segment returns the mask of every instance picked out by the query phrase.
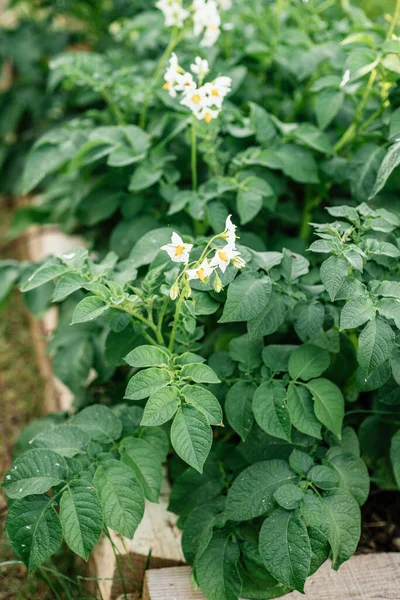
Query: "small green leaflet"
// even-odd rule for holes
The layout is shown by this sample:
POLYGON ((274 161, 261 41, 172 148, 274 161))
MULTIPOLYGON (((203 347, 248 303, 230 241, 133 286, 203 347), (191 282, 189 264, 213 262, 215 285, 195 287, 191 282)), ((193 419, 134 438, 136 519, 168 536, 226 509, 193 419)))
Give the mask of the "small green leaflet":
POLYGON ((240 556, 239 548, 237 544, 230 540, 230 534, 223 531, 215 531, 209 544, 196 562, 195 571, 196 577, 208 600, 237 600, 240 594, 241 588, 241 581, 238 569, 238 564, 240 556))
POLYGON ((60 302, 66 298, 71 294, 85 286, 88 281, 88 279, 79 274, 70 272, 63 275, 57 283, 53 296, 53 302, 60 302))
POLYGON ((322 282, 330 297, 331 301, 334 301, 346 278, 349 272, 349 267, 348 263, 344 258, 340 258, 335 256, 332 256, 322 263, 320 273, 322 282))
POLYGON ((14 502, 8 511, 6 523, 6 532, 14 550, 22 559, 30 572, 42 564, 56 552, 61 545, 63 535, 60 520, 53 506, 53 500, 46 495, 33 495, 14 502))
POLYGON ((22 290, 23 292, 27 292, 45 284, 46 283, 71 271, 71 268, 63 264, 59 264, 47 265, 43 265, 31 275, 22 290))
POLYGON ((387 360, 391 357, 393 351, 395 336, 391 327, 383 319, 379 318, 370 321, 360 334, 357 352, 357 359, 364 376, 368 377, 387 360))
POLYGON ((160 492, 163 478, 162 466, 161 462, 162 458, 150 443, 145 440, 137 438, 125 438, 122 442, 120 447, 121 453, 121 460, 129 467, 133 470, 137 478, 141 484, 147 499, 152 502, 158 502, 160 492))
POLYGON ((182 393, 187 403, 193 406, 198 410, 203 413, 210 425, 222 425, 223 414, 221 406, 214 394, 200 386, 192 385, 188 385, 182 388, 182 393))
POLYGON ((222 316, 219 321, 221 323, 244 321, 248 321, 257 316, 264 310, 268 303, 272 288, 271 280, 265 276, 260 278, 258 274, 250 271, 239 275, 229 286, 227 299, 222 316))
POLYGON ((318 125, 321 129, 325 129, 333 119, 334 119, 341 108, 345 97, 343 92, 332 88, 327 88, 318 94, 315 107, 316 114, 318 125))
POLYGON ((253 403, 253 410, 256 422, 266 433, 275 437, 290 441, 291 437, 291 423, 289 411, 286 402, 286 391, 283 384, 276 382, 264 383, 259 386, 254 394, 253 403))
POLYGON ((83 454, 86 450, 88 444, 90 440, 89 436, 81 429, 72 425, 62 425, 42 432, 33 438, 32 442, 32 446, 36 448, 48 448, 65 457, 71 457, 77 454, 83 454))
POLYGON ((366 322, 374 318, 375 314, 375 311, 372 300, 368 297, 364 296, 359 296, 348 301, 342 309, 340 319, 340 329, 343 330, 356 328, 362 325, 366 322))
POLYGON ((339 480, 339 487, 353 496, 361 506, 364 504, 368 497, 370 489, 370 481, 367 467, 362 459, 352 454, 347 453, 339 447, 330 448, 326 456, 326 460, 337 475, 339 480))
POLYGON ((385 185, 389 177, 393 171, 400 163, 400 143, 396 141, 388 150, 383 160, 379 170, 377 176, 374 187, 370 194, 369 199, 374 198, 385 185))
POLYGON ((283 508, 287 510, 291 510, 295 509, 299 507, 300 503, 304 496, 304 492, 296 485, 292 484, 285 484, 277 489, 273 496, 276 502, 283 508))
POLYGON ((204 414, 189 404, 184 404, 179 409, 172 424, 171 431, 171 442, 174 449, 181 458, 191 466, 202 474, 204 463, 210 451, 212 443, 212 430, 204 414))
POLYGON ((302 386, 296 386, 293 382, 289 384, 287 392, 287 404, 292 424, 301 432, 321 440, 321 425, 314 413, 314 404, 308 389, 302 386))
POLYGON ((320 376, 329 366, 330 362, 330 357, 328 352, 324 351, 317 347, 312 345, 307 344, 297 348, 291 355, 289 361, 289 374, 294 380, 301 379, 304 381, 320 376))
POLYGON ((96 319, 109 309, 108 305, 104 301, 99 298, 95 296, 90 296, 85 298, 77 305, 73 314, 72 320, 71 324, 81 323, 83 322, 92 321, 96 319))
POLYGON ((254 422, 254 418, 252 406, 252 401, 256 387, 255 384, 251 384, 244 382, 237 382, 228 391, 225 402, 225 412, 229 424, 240 436, 243 442, 245 441, 252 428, 254 422))
POLYGON ((85 560, 87 560, 92 550, 100 537, 103 526, 103 513, 99 497, 95 488, 86 481, 83 480, 71 481, 67 490, 63 493, 60 503, 60 518, 62 525, 63 532, 66 542, 71 549, 85 560))
POLYGON ((179 396, 179 390, 175 387, 167 387, 153 393, 148 400, 145 407, 141 425, 148 426, 155 426, 164 424, 174 416, 178 409, 181 403, 179 396))
POLYGON ((144 512, 144 496, 142 488, 133 470, 123 463, 117 460, 111 459, 98 466, 93 479, 93 483, 99 493, 104 513, 105 524, 116 532, 120 533, 131 540, 137 528, 142 519, 144 512))
POLYGON ((264 522, 260 531, 259 546, 260 554, 268 571, 282 584, 302 592, 310 569, 311 561, 311 547, 307 529, 297 511, 293 512, 278 508, 264 522))
POLYGON ((291 353, 299 346, 291 345, 271 345, 265 347, 262 353, 262 357, 264 364, 268 367, 274 372, 279 373, 288 371, 288 364, 291 353))
POLYGON ((309 472, 307 475, 308 479, 318 487, 324 490, 330 490, 338 487, 339 483, 339 477, 337 472, 331 468, 327 466, 321 465, 315 465, 309 472))
POLYGON ((83 430, 93 440, 102 443, 109 443, 117 439, 121 436, 122 428, 122 423, 114 414, 110 409, 102 405, 96 405, 85 408, 74 416, 71 421, 73 425, 83 430))
POLYGON ((315 414, 321 423, 324 425, 338 437, 341 438, 342 423, 344 416, 344 398, 339 388, 329 380, 321 378, 310 381, 306 384, 313 397, 314 401, 314 408, 315 414))
POLYGON ((2 485, 9 497, 13 499, 20 499, 32 494, 39 494, 47 491, 52 487, 58 485, 64 478, 66 474, 67 468, 63 457, 49 449, 38 449, 29 450, 17 458, 6 474, 2 485))
POLYGON ((201 550, 208 545, 212 536, 212 529, 215 523, 224 518, 221 512, 223 508, 223 503, 217 501, 194 509, 186 520, 184 526, 182 537, 182 549, 186 559, 189 564, 193 564, 197 554, 200 554, 201 550))
POLYGON ((265 514, 272 508, 274 500, 273 495, 278 488, 285 484, 297 482, 297 477, 286 461, 278 459, 272 459, 272 460, 259 462, 252 465, 242 471, 234 481, 228 492, 226 508, 226 515, 229 520, 240 521, 249 520, 265 514))
POLYGON ((166 350, 154 346, 146 345, 142 345, 132 350, 124 359, 128 365, 138 368, 161 366, 168 365, 169 357, 166 350))
POLYGON ((324 308, 319 302, 314 302, 304 307, 298 314, 294 326, 296 333, 303 342, 307 342, 315 335, 316 335, 323 325, 325 313, 324 308))
POLYGON ((171 375, 167 370, 159 368, 152 367, 135 374, 128 383, 125 395, 125 399, 138 400, 146 398, 165 387, 171 383, 171 375))
POLYGON ((181 379, 186 378, 192 379, 195 383, 206 383, 213 384, 220 383, 220 380, 212 369, 208 366, 204 364, 198 363, 190 364, 184 365, 181 371, 180 375, 181 379))

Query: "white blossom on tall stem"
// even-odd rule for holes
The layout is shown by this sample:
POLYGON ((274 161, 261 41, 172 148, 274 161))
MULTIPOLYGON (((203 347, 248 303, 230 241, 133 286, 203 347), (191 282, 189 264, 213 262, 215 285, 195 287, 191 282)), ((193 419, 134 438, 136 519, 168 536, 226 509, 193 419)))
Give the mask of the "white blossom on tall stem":
POLYGON ((189 254, 193 247, 193 244, 184 243, 182 239, 178 234, 174 232, 171 237, 171 243, 163 246, 162 245, 161 249, 167 252, 173 262, 181 262, 185 264, 189 263, 189 254))
POLYGON ((213 273, 214 269, 210 264, 208 260, 204 259, 201 264, 193 269, 189 269, 185 271, 187 275, 189 280, 199 279, 202 282, 206 280, 213 273))
POLYGON ((190 16, 190 12, 184 8, 183 9, 182 3, 176 0, 159 0, 156 3, 156 7, 160 9, 164 13, 165 23, 166 27, 174 27, 183 28, 185 22, 188 18, 190 16))
POLYGON ((209 68, 209 64, 207 60, 197 56, 195 59, 194 63, 190 65, 190 68, 193 74, 197 75, 197 76, 199 80, 203 80, 209 73, 210 69, 209 68))
POLYGON ((194 29, 194 35, 199 36, 203 34, 203 38, 200 44, 203 47, 210 47, 214 45, 220 35, 221 19, 218 10, 218 6, 216 0, 194 0, 193 5, 194 13, 193 17, 194 29))
POLYGON ((220 249, 216 250, 215 254, 210 263, 212 266, 217 267, 224 273, 231 262, 238 268, 245 266, 245 262, 243 259, 239 259, 241 253, 235 250, 234 246, 227 244, 226 246, 220 249))
POLYGON ((236 232, 237 226, 233 224, 231 219, 232 215, 228 215, 225 225, 225 230, 221 237, 226 240, 228 245, 234 247, 235 247, 236 239, 237 239, 236 232))

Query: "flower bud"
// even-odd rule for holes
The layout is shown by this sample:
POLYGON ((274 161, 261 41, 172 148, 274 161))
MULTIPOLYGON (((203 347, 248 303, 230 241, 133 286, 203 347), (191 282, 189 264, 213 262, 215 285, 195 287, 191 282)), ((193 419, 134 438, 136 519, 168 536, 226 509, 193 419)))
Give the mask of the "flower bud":
POLYGON ((221 280, 217 272, 215 272, 214 289, 217 293, 221 292, 223 289, 222 281, 221 280))
POLYGON ((171 300, 176 300, 179 294, 179 285, 177 281, 172 285, 172 286, 170 289, 170 296, 171 300))

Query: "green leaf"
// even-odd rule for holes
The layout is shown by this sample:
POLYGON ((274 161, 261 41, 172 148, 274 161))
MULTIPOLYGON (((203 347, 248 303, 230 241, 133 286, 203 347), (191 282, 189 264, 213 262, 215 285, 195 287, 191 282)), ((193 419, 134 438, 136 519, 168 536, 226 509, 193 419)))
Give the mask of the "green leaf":
POLYGON ((221 405, 215 396, 209 391, 199 386, 193 385, 188 385, 182 388, 182 393, 187 403, 193 406, 205 416, 210 425, 222 425, 223 417, 221 405))
POLYGON ((160 180, 163 174, 163 169, 153 165, 148 161, 146 161, 139 165, 135 170, 130 181, 128 189, 132 192, 136 192, 144 190, 152 186, 160 180))
POLYGON ((295 181, 302 183, 319 183, 318 169, 314 158, 311 152, 294 144, 286 144, 277 151, 278 157, 283 161, 283 173, 295 181))
POLYGON ((182 548, 185 558, 189 564, 193 564, 197 554, 200 554, 207 546, 211 539, 213 526, 224 517, 221 513, 224 503, 216 502, 208 504, 195 509, 191 512, 185 522, 182 538, 182 548))
POLYGON ((310 509, 307 514, 306 521, 311 517, 320 521, 317 525, 323 534, 328 540, 332 550, 332 568, 337 570, 341 564, 350 558, 354 553, 356 549, 360 538, 361 528, 360 524, 361 520, 360 509, 356 500, 350 495, 340 490, 333 491, 324 493, 321 497, 311 496, 311 500, 310 509))
POLYGON ((20 499, 32 494, 40 494, 47 491, 62 482, 66 474, 66 464, 62 456, 48 449, 33 449, 26 452, 15 460, 13 464, 7 472, 2 485, 9 497, 15 499, 20 499))
POLYGON ((301 451, 295 448, 291 454, 290 453, 289 460, 289 464, 292 469, 297 473, 301 475, 307 474, 313 466, 314 462, 312 458, 305 452, 301 451))
POLYGON ((394 435, 391 440, 390 453, 390 457, 391 461, 396 482, 400 489, 400 429, 394 435))
POLYGON ((369 321, 375 317, 375 311, 372 300, 368 297, 364 296, 358 296, 348 301, 342 309, 340 317, 340 330, 353 329, 358 327, 369 321))
POLYGON ((239 214, 241 223, 243 225, 249 222, 257 215, 264 205, 264 199, 270 199, 271 201, 267 203, 268 208, 272 208, 275 204, 275 195, 273 190, 267 181, 259 177, 253 176, 247 176, 247 172, 242 172, 241 177, 244 180, 240 182, 240 188, 237 197, 237 210, 239 214))
POLYGON ((116 440, 121 436, 122 428, 122 422, 113 413, 110 409, 102 405, 95 405, 86 408, 81 411, 72 418, 72 424, 86 432, 92 440, 102 443, 109 443, 116 440))
POLYGON ((196 566, 195 571, 197 580, 208 600, 237 600, 240 594, 242 584, 238 569, 238 564, 240 555, 238 544, 230 540, 230 535, 223 531, 215 531, 209 544, 196 562, 196 566))
POLYGON ((322 282, 330 297, 331 301, 334 301, 346 278, 349 272, 349 267, 348 263, 344 258, 340 258, 336 256, 332 256, 322 263, 320 273, 322 282))
POLYGON ((76 480, 69 483, 68 488, 62 495, 60 503, 60 519, 65 540, 71 550, 86 560, 99 539, 103 528, 103 514, 101 504, 96 489, 83 480, 76 480))
POLYGON ((317 334, 322 327, 324 322, 325 313, 324 308, 319 302, 315 302, 308 305, 301 309, 297 316, 294 326, 296 333, 303 342, 308 342, 313 336, 317 334))
POLYGON ((30 572, 50 558, 60 547, 62 542, 62 529, 59 518, 53 506, 53 500, 46 495, 34 495, 14 502, 8 511, 6 523, 6 532, 13 548, 18 556, 20 556, 30 572))
POLYGON ((252 401, 254 394, 256 388, 254 384, 250 384, 245 382, 236 382, 228 391, 225 402, 225 412, 229 424, 235 432, 239 434, 242 440, 245 441, 252 428, 254 421, 252 406, 252 401))
POLYGON ((306 145, 316 150, 325 154, 333 154, 333 148, 329 140, 328 136, 313 125, 309 123, 303 123, 295 130, 294 134, 297 139, 302 142, 306 145))
POLYGON ((272 292, 272 293, 266 308, 256 317, 248 322, 248 327, 249 335, 251 340, 256 340, 273 333, 281 326, 285 319, 288 309, 286 298, 283 294, 272 292))
POLYGON ((92 321, 96 319, 109 309, 108 305, 104 301, 99 298, 95 296, 90 296, 83 299, 76 307, 74 311, 72 319, 71 324, 81 323, 89 321, 92 321))
POLYGON ((314 413, 314 405, 309 391, 304 386, 297 386, 293 383, 290 383, 288 388, 287 397, 287 404, 292 424, 301 432, 314 438, 321 439, 321 425, 314 413))
POLYGON ((306 344, 297 348, 291 355, 289 361, 289 374, 294 380, 301 379, 307 381, 320 375, 329 368, 330 360, 330 356, 328 352, 322 350, 316 346, 306 344))
POLYGON ((158 368, 150 368, 136 373, 129 381, 124 398, 132 400, 138 400, 146 398, 170 384, 172 380, 170 374, 167 370, 158 368))
POLYGON ((133 470, 143 489, 146 497, 150 502, 158 502, 160 492, 163 479, 163 475, 160 456, 159 454, 150 443, 143 439, 135 438, 125 438, 120 446, 121 452, 121 460, 129 467, 133 470))
POLYGON ((341 438, 342 423, 344 416, 344 398, 339 388, 329 380, 320 378, 307 382, 307 387, 310 391, 314 400, 314 408, 315 414, 321 423, 324 425, 338 437, 341 438))
POLYGON ((174 449, 179 456, 191 466, 201 473, 203 472, 203 465, 210 451, 212 443, 212 430, 204 414, 198 410, 193 406, 184 404, 178 411, 172 424, 171 431, 171 442, 174 449))
POLYGON ((25 292, 32 290, 49 282, 56 278, 64 275, 70 271, 70 267, 62 264, 58 264, 48 265, 45 264, 33 273, 29 278, 26 284, 23 286, 22 291, 25 292))
POLYGON ((174 387, 168 387, 157 391, 151 395, 146 404, 141 424, 145 426, 155 426, 164 424, 174 416, 181 404, 178 389, 174 387))
POLYGON ((307 528, 309 536, 312 554, 311 559, 311 563, 310 567, 309 576, 313 575, 322 565, 329 557, 330 548, 329 543, 324 534, 318 528, 314 527, 309 527, 307 528))
POLYGON ((370 489, 370 484, 368 470, 363 460, 355 455, 344 452, 341 448, 337 447, 329 450, 326 456, 326 459, 331 467, 335 470, 339 478, 339 487, 353 496, 360 505, 364 504, 368 497, 370 489))
POLYGON ((368 377, 386 361, 391 357, 394 347, 395 336, 393 330, 383 319, 379 318, 370 321, 360 334, 359 339, 357 353, 357 358, 364 377, 368 377))
POLYGON ((375 197, 385 185, 389 177, 394 170, 400 163, 400 142, 395 142, 388 150, 383 160, 378 172, 375 184, 369 197, 370 200, 375 197))
POLYGON ((255 463, 247 468, 237 476, 228 492, 226 508, 226 515, 229 520, 238 521, 243 521, 252 519, 267 514, 274 504, 274 500, 273 496, 276 490, 283 485, 297 482, 297 476, 290 468, 286 461, 277 459, 255 463))
POLYGON ((235 361, 239 362, 246 371, 250 371, 258 367, 261 363, 261 354, 263 347, 263 340, 260 339, 261 331, 257 337, 251 338, 247 335, 243 335, 233 339, 229 345, 229 356, 235 361))
POLYGON ((262 358, 265 365, 269 368, 275 373, 286 372, 288 371, 288 364, 291 353, 299 346, 293 345, 270 345, 265 347, 262 353, 262 358))
POLYGON ((71 457, 77 454, 81 454, 85 453, 88 444, 90 440, 89 436, 81 429, 72 425, 62 425, 42 432, 33 438, 32 443, 33 447, 38 448, 48 448, 62 456, 71 457))
POLYGON ((155 449, 159 456, 161 462, 164 462, 166 460, 170 447, 169 437, 164 429, 156 426, 146 427, 140 431, 140 438, 146 441, 155 449))
POLYGON ((94 475, 93 482, 98 491, 103 509, 105 524, 112 529, 130 539, 132 539, 137 528, 143 518, 144 510, 144 499, 143 490, 139 482, 132 469, 118 460, 110 459, 99 465, 94 475))
POLYGON ((325 129, 336 116, 341 108, 344 100, 344 92, 329 88, 323 90, 317 97, 315 108, 318 125, 321 129, 325 129))
POLYGON ((307 528, 297 512, 292 512, 279 508, 272 513, 264 522, 260 531, 259 546, 261 556, 267 569, 278 581, 284 585, 302 592, 310 569, 311 559, 311 548, 307 528))
POLYGON ((283 384, 276 382, 264 383, 259 386, 254 394, 253 403, 253 410, 256 422, 266 433, 275 437, 289 441, 291 440, 291 424, 290 415, 286 403, 286 391, 283 384))
POLYGON ((170 242, 172 232, 171 228, 163 227, 162 228, 154 229, 146 233, 137 241, 130 254, 129 258, 133 261, 133 265, 137 268, 141 266, 150 264, 155 258, 160 251, 160 247, 170 242))
POLYGON ((256 272, 246 272, 238 276, 229 286, 227 298, 222 316, 219 320, 220 323, 243 321, 247 321, 257 316, 264 310, 268 303, 271 293, 272 286, 271 281, 268 277, 260 277, 256 272))
POLYGON ((195 383, 206 383, 213 384, 220 383, 220 380, 212 369, 208 366, 204 364, 198 363, 192 364, 184 365, 181 371, 180 375, 181 379, 186 378, 192 379, 195 383))
POLYGON ((384 149, 372 143, 368 143, 358 148, 352 157, 350 177, 352 194, 358 201, 367 201, 376 180, 377 175, 385 153, 384 149))
POLYGON ((132 367, 141 368, 168 365, 169 359, 168 353, 164 349, 149 345, 143 345, 135 348, 124 358, 125 362, 132 367))
POLYGON ((86 278, 81 275, 77 273, 67 273, 63 275, 57 283, 53 296, 53 302, 60 302, 76 291, 80 289, 85 286, 89 282, 86 278))
POLYGON ((316 465, 311 469, 307 475, 307 478, 319 488, 325 490, 330 490, 338 487, 339 482, 339 478, 337 473, 332 469, 327 466, 323 465, 316 465))
POLYGON ((304 496, 304 492, 295 484, 285 484, 276 490, 273 496, 275 500, 279 505, 281 507, 287 510, 291 510, 295 509, 299 507, 300 503, 304 496))
POLYGON ((283 257, 281 263, 281 271, 284 278, 287 282, 291 282, 308 273, 310 264, 307 258, 301 255, 284 248, 283 251, 283 257))
POLYGON ((204 465, 204 469, 202 474, 193 468, 189 468, 182 472, 177 478, 172 488, 169 505, 169 510, 185 517, 189 515, 196 507, 207 504, 220 495, 225 486, 224 476, 217 461, 210 457, 204 465))

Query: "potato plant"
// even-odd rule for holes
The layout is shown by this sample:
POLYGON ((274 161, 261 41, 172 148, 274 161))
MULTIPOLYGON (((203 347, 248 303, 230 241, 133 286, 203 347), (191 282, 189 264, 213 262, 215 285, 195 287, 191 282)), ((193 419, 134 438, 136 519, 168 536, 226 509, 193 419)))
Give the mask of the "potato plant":
POLYGON ((59 306, 60 324, 49 345, 55 373, 75 394, 74 413, 49 416, 32 424, 22 436, 23 449, 4 478, 3 487, 12 500, 6 530, 15 550, 31 571, 57 551, 63 541, 86 560, 101 535, 110 528, 131 538, 142 518, 145 499, 157 503, 162 481, 162 464, 167 461, 172 490, 169 509, 179 515, 184 555, 193 568, 193 578, 209 600, 277 598, 294 589, 303 591, 306 580, 330 557, 335 570, 355 553, 360 535, 360 507, 369 498, 370 482, 388 490, 400 486, 400 271, 400 208, 395 195, 400 159, 399 41, 396 36, 400 0, 387 22, 374 21, 350 2, 234 2, 207 0, 176 2, 161 0, 151 7, 134 1, 135 13, 112 22, 102 51, 69 52, 52 59, 49 84, 53 91, 63 87, 79 110, 36 141, 28 157, 20 184, 24 194, 39 190, 44 200, 16 213, 12 234, 31 222, 57 223, 66 231, 80 234, 87 245, 37 264, 3 263, 0 272, 5 290, 17 281, 31 310, 38 316, 53 302, 59 306))

